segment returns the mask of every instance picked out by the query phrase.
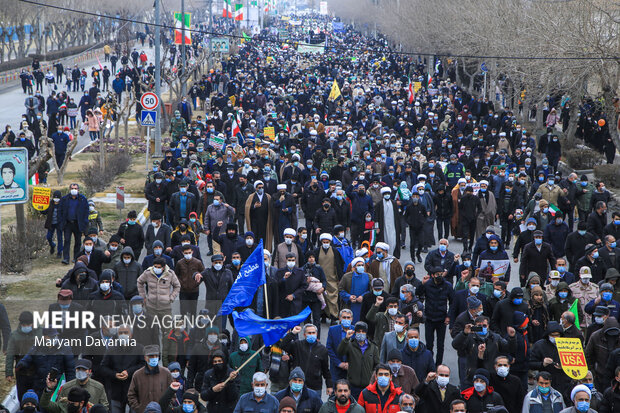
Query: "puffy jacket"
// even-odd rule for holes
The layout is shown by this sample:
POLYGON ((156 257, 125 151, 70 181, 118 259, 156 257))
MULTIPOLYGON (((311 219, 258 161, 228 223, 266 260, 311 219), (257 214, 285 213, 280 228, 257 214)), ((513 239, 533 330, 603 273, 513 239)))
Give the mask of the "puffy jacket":
POLYGON ((142 271, 141 265, 135 260, 135 255, 133 250, 129 245, 123 248, 121 255, 121 260, 113 268, 116 274, 115 280, 121 284, 123 288, 125 299, 129 300, 132 297, 138 294, 137 283, 137 278, 141 275, 142 271), (123 263, 122 255, 126 254, 131 255, 131 262, 128 264, 123 263))
POLYGON ((400 411, 399 402, 400 395, 402 394, 402 389, 399 387, 394 387, 394 384, 390 380, 390 386, 388 398, 383 406, 381 404, 381 400, 378 394, 377 383, 376 381, 368 386, 360 393, 358 400, 359 405, 365 409, 366 413, 395 413, 400 411))
POLYGON ((425 315, 429 321, 443 321, 448 315, 448 303, 452 303, 454 296, 454 291, 451 283, 442 278, 441 284, 437 284, 434 279, 430 279, 423 284, 418 294, 421 298, 425 298, 425 315))
POLYGON ((606 331, 610 329, 620 329, 620 324, 615 318, 610 317, 605 320, 602 328, 593 333, 589 340, 585 350, 585 354, 589 369, 591 370, 596 377, 605 377, 606 373, 606 366, 610 352, 614 349, 620 347, 620 341, 617 335, 615 337, 605 334, 606 331))
MULTIPOLYGON (((536 387, 534 389, 527 393, 524 399, 523 408, 523 412, 536 413, 543 413, 542 397, 538 391, 536 387)), ((563 398, 560 392, 553 388, 550 388, 550 401, 551 399, 553 413, 558 413, 563 410, 565 406, 564 403, 563 398)))
POLYGON ((314 344, 310 344, 305 340, 297 340, 295 334, 289 333, 281 340, 281 347, 291 355, 292 361, 290 364, 290 368, 300 367, 305 375, 305 384, 310 388, 314 390, 321 391, 322 385, 322 379, 324 379, 327 388, 332 388, 332 381, 329 369, 329 355, 326 347, 318 341, 314 344))
MULTIPOLYGON (((563 282, 560 282, 557 287, 555 292, 555 296, 549 301, 548 308, 550 319, 559 322, 561 317, 562 313, 568 310, 577 298, 573 297, 572 292, 567 283, 563 282), (568 295, 565 299, 561 300, 558 294, 561 289, 568 289, 568 295)), ((579 323, 585 323, 583 312, 581 306, 577 305, 579 323)))
POLYGON ((170 310, 172 304, 179 294, 180 290, 180 283, 175 273, 166 265, 163 272, 159 277, 154 274, 153 267, 150 267, 140 275, 137 281, 138 292, 145 300, 146 307, 157 310, 170 310))
MULTIPOLYGON (((9 338, 6 352, 5 373, 5 377, 15 376, 14 371, 14 366, 27 354, 34 344, 35 338, 42 336, 42 329, 40 328, 33 329, 31 332, 27 333, 22 332, 21 328, 18 328, 12 332, 9 338)), ((19 374, 24 375, 28 375, 28 371, 24 370, 19 374)))

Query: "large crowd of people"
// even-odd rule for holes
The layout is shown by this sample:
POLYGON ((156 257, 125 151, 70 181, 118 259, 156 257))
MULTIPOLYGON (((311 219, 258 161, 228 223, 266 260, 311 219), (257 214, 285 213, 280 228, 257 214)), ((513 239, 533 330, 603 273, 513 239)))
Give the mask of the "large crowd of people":
MULTIPOLYGON (((548 129, 539 136, 513 111, 459 86, 452 65, 393 52, 383 37, 372 38, 320 16, 291 16, 256 35, 191 86, 189 95, 179 102, 167 130, 173 141, 147 174, 144 189, 150 221, 142 227, 133 209, 116 229, 104 228, 96 204, 81 194, 79 185, 71 184, 65 197, 57 190, 46 215, 50 252, 72 267, 54 286, 60 290, 49 311, 72 312, 91 311, 107 320, 126 314, 151 320, 173 315, 216 317, 213 324, 189 327, 181 321, 165 329, 113 322, 96 329, 34 327, 33 311, 23 311, 13 333, 2 318, 7 380, 15 381, 22 412, 79 413, 170 413, 218 412, 315 413, 483 413, 620 413, 620 247, 620 215, 604 182, 560 169, 561 143, 551 111, 563 112, 564 98, 547 106, 548 129), (244 264, 260 244, 266 278, 249 308, 262 318, 289 318, 310 307, 309 318, 265 350, 261 336, 240 336, 232 318, 216 316, 244 264), (588 373, 577 381, 564 372, 555 341, 560 337, 577 338, 583 345, 588 373), (325 30, 327 41, 321 54, 298 54, 292 42, 307 40, 311 30, 325 30), (100 351, 68 343, 115 339, 100 351), (58 347, 36 345, 38 337, 58 347), (66 382, 56 391, 62 374, 66 382)), ((580 137, 603 146, 610 133, 591 99, 581 107, 580 137)), ((26 99, 25 126, 41 115, 31 107, 26 99)), ((100 91, 88 92, 84 98, 96 103, 100 91)))

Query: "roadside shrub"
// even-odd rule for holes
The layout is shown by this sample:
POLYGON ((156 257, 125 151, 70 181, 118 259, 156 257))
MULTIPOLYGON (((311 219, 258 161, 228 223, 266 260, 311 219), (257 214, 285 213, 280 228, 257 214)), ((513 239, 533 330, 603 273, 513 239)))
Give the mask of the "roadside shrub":
POLYGON ((47 246, 46 235, 47 231, 44 227, 45 218, 30 218, 26 217, 26 224, 25 239, 20 242, 15 224, 9 225, 6 231, 2 232, 2 258, 1 267, 3 272, 22 273, 27 267, 27 263, 41 254, 45 254, 47 250, 47 246))
POLYGON ((605 184, 615 188, 620 188, 620 165, 614 164, 605 164, 603 165, 598 165, 594 166, 594 174, 596 178, 606 183, 605 184))
POLYGON ((603 160, 601 154, 594 150, 587 148, 576 148, 565 151, 564 156, 568 164, 571 168, 579 170, 588 169, 592 169, 596 165, 601 164, 603 160))
POLYGON ((85 187, 85 192, 90 195, 94 193, 102 191, 119 175, 125 172, 130 168, 132 160, 131 156, 124 154, 109 154, 104 170, 101 170, 98 159, 94 159, 92 163, 83 167, 81 173, 81 177, 85 187))

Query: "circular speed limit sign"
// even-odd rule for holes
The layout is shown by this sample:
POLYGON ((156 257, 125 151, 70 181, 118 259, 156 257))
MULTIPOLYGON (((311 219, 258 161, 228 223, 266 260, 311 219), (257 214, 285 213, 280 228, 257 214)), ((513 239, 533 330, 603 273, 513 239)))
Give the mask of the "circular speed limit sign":
POLYGON ((143 109, 148 110, 152 110, 156 108, 159 104, 159 99, 156 94, 155 94, 151 92, 148 92, 143 94, 140 100, 140 103, 143 109))

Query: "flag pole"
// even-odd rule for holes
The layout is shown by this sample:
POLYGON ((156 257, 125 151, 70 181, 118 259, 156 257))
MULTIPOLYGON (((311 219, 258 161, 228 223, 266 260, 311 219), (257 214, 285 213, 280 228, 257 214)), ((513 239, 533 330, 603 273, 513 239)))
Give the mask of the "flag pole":
MULTIPOLYGON (((262 350, 266 347, 263 343, 262 347, 253 354, 238 368, 234 371, 234 372, 238 374, 240 370, 246 366, 252 359, 262 352, 262 350)), ((225 386, 231 379, 230 374, 229 376, 223 383, 225 386)))
POLYGON ((268 296, 267 289, 267 283, 265 283, 264 285, 263 283, 264 300, 265 304, 266 316, 267 319, 270 319, 269 310, 268 296))

